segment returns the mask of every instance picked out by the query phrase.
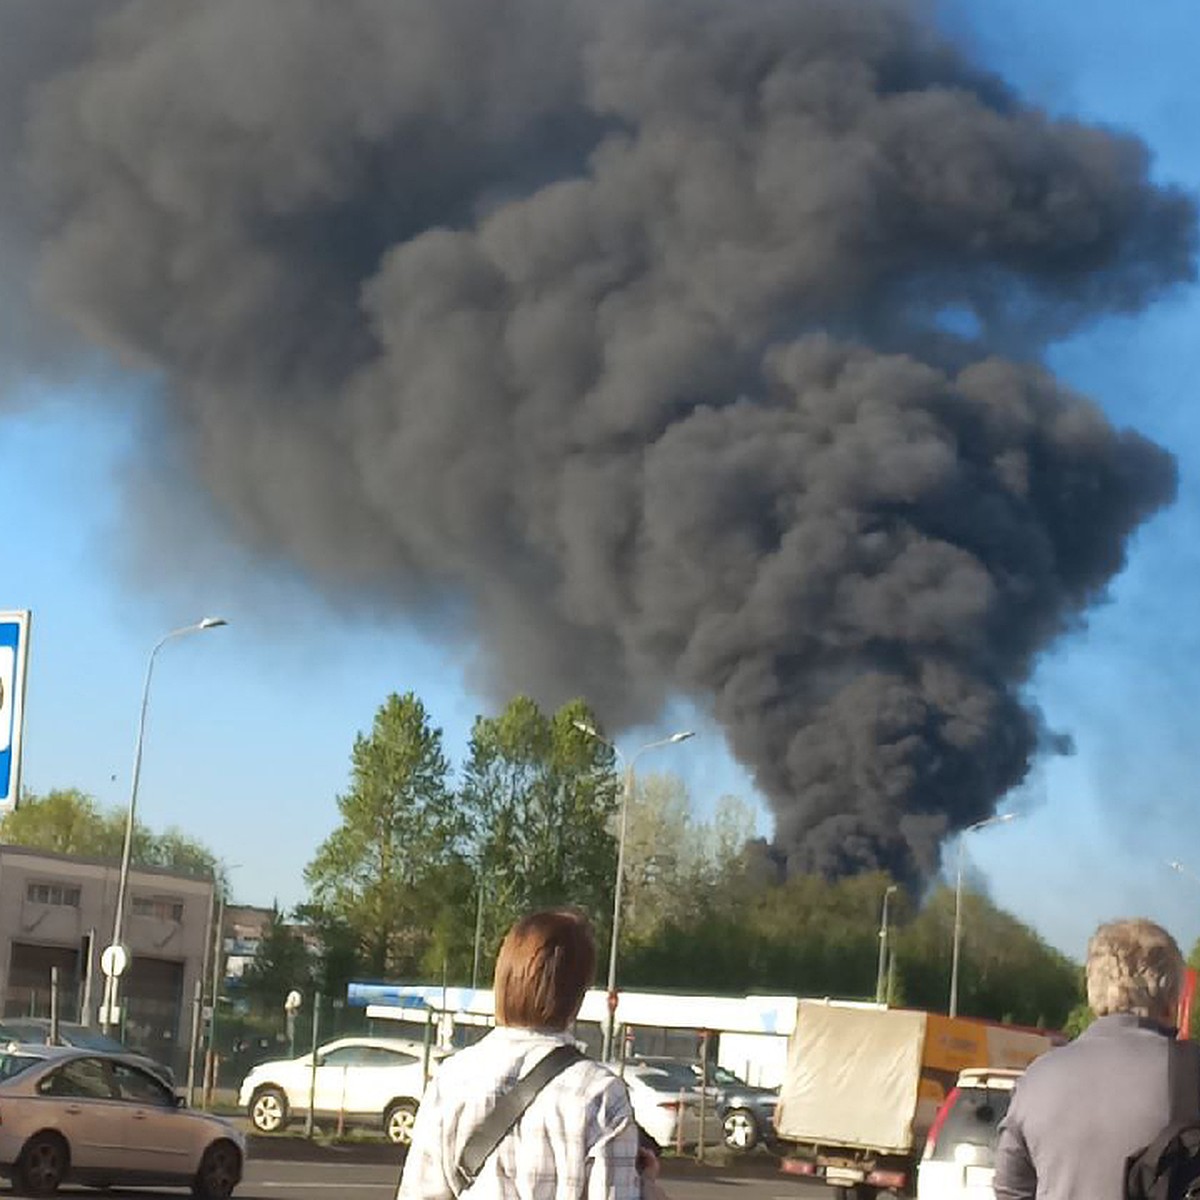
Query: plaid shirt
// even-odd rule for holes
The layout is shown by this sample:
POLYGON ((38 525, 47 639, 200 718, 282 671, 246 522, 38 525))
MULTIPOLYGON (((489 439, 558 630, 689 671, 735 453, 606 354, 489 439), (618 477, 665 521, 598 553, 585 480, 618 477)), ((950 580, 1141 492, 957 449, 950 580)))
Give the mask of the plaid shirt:
MULTIPOLYGON (((629 1098, 623 1082, 603 1065, 587 1060, 573 1064, 549 1082, 483 1165, 474 1184, 462 1195, 480 1200, 640 1200, 640 1180, 635 1169, 638 1139, 629 1098)), ((569 1034, 499 1026, 479 1042, 446 1060, 429 1086, 418 1113, 396 1200, 454 1200, 451 1178, 467 1140, 494 1106, 496 1099, 556 1046, 572 1042, 569 1034)))

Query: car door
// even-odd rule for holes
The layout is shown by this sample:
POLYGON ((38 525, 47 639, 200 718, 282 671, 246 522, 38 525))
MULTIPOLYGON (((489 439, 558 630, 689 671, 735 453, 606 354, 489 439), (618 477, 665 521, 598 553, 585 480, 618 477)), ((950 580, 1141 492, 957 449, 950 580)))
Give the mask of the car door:
POLYGON ((385 1047, 364 1047, 362 1065, 354 1070, 354 1112, 381 1117, 392 1099, 410 1098, 420 1102, 424 1089, 423 1063, 416 1056, 403 1051, 385 1047))
POLYGON ((57 1128, 67 1138, 72 1166, 76 1170, 103 1174, 111 1170, 116 1177, 124 1168, 126 1110, 117 1097, 109 1061, 96 1057, 72 1058, 38 1082, 38 1100, 47 1108, 47 1124, 57 1128))
POLYGON ((126 1114, 124 1125, 127 1167, 131 1171, 159 1178, 190 1179, 198 1165, 198 1158, 195 1127, 178 1105, 174 1094, 150 1073, 128 1062, 114 1061, 111 1066, 117 1094, 126 1114))
MULTIPOLYGON (((356 1083, 356 1073, 362 1062, 363 1048, 356 1045, 340 1045, 319 1053, 316 1073, 314 1111, 322 1114, 350 1113, 356 1111, 351 1105, 352 1089, 356 1083)), ((302 1107, 307 1107, 307 1096, 302 1107)))

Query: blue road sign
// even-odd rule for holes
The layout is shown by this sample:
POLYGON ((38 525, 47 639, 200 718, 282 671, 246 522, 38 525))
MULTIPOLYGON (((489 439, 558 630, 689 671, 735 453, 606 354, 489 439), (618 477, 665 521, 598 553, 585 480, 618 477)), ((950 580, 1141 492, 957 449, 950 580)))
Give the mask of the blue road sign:
POLYGON ((30 622, 29 611, 0 612, 0 815, 16 807, 20 784, 21 748, 23 725, 24 695, 30 622))

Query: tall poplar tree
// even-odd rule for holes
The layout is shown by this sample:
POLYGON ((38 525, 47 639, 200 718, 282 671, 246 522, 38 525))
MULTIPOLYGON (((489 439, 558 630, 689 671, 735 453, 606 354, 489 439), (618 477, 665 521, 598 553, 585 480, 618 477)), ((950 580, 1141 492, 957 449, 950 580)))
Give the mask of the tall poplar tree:
POLYGON ((314 904, 355 933, 364 968, 379 978, 408 978, 418 974, 436 917, 449 898, 443 894, 463 845, 464 824, 448 782, 449 766, 443 751, 441 730, 433 726, 422 702, 412 692, 389 696, 377 712, 369 735, 358 735, 353 748, 350 788, 336 800, 342 821, 317 850, 305 873, 314 904))

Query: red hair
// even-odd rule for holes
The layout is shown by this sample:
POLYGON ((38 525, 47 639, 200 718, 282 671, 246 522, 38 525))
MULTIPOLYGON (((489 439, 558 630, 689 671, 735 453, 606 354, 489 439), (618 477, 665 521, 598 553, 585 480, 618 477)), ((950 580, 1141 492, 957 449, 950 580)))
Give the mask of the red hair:
POLYGON ((571 908, 536 911, 520 919, 506 935, 497 959, 494 982, 496 1018, 499 1025, 563 1030, 571 1023, 594 976, 597 952, 590 922, 584 913, 571 908))

